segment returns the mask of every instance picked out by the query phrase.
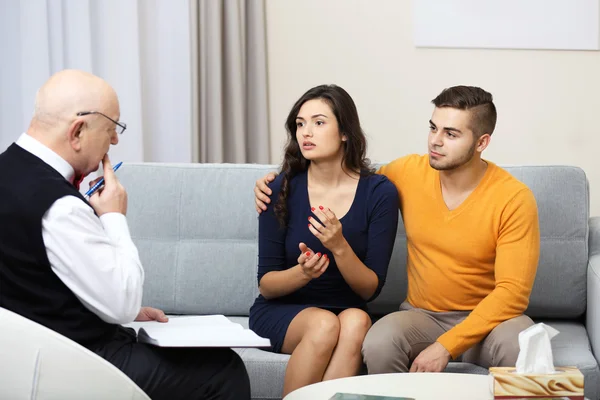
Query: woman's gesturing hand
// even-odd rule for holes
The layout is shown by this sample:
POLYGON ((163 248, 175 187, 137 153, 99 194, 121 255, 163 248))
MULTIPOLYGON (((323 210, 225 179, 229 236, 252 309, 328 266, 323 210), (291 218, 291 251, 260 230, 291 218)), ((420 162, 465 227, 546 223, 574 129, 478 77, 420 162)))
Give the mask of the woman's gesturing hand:
POLYGON ((298 259, 298 263, 301 267, 303 273, 308 277, 312 279, 317 278, 323 274, 327 268, 329 264, 329 260, 326 254, 316 253, 316 254, 303 243, 300 243, 299 246, 301 253, 298 259))
POLYGON ((333 253, 342 248, 346 243, 345 239, 342 232, 342 224, 337 218, 333 211, 328 208, 319 205, 318 209, 313 207, 311 210, 318 219, 318 220, 311 216, 309 216, 309 230, 320 240, 323 245, 333 253))

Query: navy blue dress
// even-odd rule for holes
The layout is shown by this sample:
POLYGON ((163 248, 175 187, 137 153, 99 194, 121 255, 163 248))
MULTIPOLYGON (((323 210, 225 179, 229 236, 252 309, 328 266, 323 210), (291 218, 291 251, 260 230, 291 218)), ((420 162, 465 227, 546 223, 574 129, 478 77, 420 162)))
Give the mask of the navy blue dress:
MULTIPOLYGON (((337 314, 348 308, 358 308, 367 311, 367 302, 354 292, 344 279, 336 265, 333 255, 308 229, 308 216, 317 217, 311 212, 307 184, 307 173, 303 172, 290 181, 290 189, 287 201, 288 209, 288 224, 284 229, 280 226, 273 209, 279 195, 283 174, 279 175, 270 185, 273 192, 268 209, 259 216, 258 283, 267 272, 279 271, 294 267, 300 254, 299 243, 303 242, 316 253, 327 254, 330 260, 327 270, 318 278, 311 280, 307 285, 288 295, 274 299, 268 300, 259 295, 250 309, 249 316, 249 327, 259 335, 270 339, 273 352, 280 352, 289 324, 298 313, 307 307, 317 307, 329 310, 337 314)), ((379 279, 377 290, 368 301, 372 300, 378 296, 385 281, 397 230, 399 210, 399 199, 397 189, 384 175, 361 176, 357 187, 355 197, 348 212, 340 219, 344 236, 359 259, 369 268, 375 272, 379 279)))

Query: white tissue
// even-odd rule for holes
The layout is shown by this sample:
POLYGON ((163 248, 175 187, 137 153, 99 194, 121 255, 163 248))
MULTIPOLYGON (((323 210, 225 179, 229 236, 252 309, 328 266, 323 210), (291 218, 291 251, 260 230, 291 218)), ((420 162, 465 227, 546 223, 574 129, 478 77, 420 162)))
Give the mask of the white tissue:
POLYGON ((555 372, 553 361, 553 357, 551 345, 551 339, 559 333, 559 331, 543 323, 539 323, 526 329, 519 333, 519 339, 520 350, 516 364, 516 373, 541 374, 550 374, 555 372))

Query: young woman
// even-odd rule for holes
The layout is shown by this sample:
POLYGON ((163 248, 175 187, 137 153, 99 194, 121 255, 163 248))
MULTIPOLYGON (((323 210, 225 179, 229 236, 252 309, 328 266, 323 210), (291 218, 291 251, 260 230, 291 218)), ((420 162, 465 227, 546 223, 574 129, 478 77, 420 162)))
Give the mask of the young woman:
POLYGON ((362 364, 361 349, 363 340, 372 322, 367 310, 367 302, 378 296, 385 281, 398 224, 398 194, 394 185, 384 176, 374 174, 366 157, 366 141, 354 102, 346 91, 336 85, 322 85, 309 90, 294 105, 286 121, 288 140, 281 172, 270 185, 272 204, 259 216, 259 255, 258 278, 260 293, 250 311, 250 328, 258 334, 271 340, 273 352, 291 354, 286 372, 283 395, 303 386, 323 380, 357 375, 362 364))

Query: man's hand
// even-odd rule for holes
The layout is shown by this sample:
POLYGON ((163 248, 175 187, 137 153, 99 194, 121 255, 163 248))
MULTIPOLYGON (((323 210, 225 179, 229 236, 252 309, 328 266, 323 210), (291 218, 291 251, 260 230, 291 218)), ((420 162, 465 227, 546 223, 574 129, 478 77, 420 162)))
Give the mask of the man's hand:
POLYGON ((168 322, 168 318, 163 311, 155 308, 149 307, 142 307, 138 315, 134 321, 149 321, 168 322))
POLYGON ((413 362, 409 372, 442 372, 446 367, 451 358, 450 354, 439 342, 435 342, 422 351, 413 362))
POLYGON ((267 185, 274 180, 277 175, 276 173, 270 173, 265 176, 257 180, 255 186, 254 190, 255 194, 255 208, 259 214, 263 211, 267 210, 266 204, 270 203, 270 197, 269 197, 272 193, 271 189, 267 185))
MULTIPOLYGON (((103 159, 104 187, 95 192, 90 198, 89 202, 96 212, 98 216, 108 213, 115 212, 125 215, 127 210, 127 194, 124 188, 118 180, 112 168, 108 155, 105 155, 103 159)), ((96 179, 94 182, 90 182, 90 187, 98 181, 96 179)))

